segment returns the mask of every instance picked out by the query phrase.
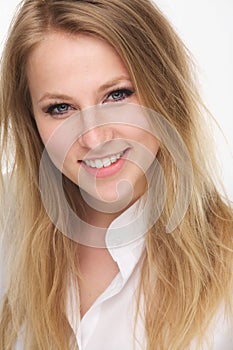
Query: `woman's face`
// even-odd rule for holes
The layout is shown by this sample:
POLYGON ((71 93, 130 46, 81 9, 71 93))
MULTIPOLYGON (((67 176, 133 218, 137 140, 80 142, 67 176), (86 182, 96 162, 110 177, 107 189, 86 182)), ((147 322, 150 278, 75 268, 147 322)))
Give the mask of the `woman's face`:
MULTIPOLYGON (((159 144, 153 135, 142 128, 122 122, 96 125, 94 119, 98 117, 98 113, 92 113, 92 127, 90 127, 90 113, 85 116, 85 111, 94 111, 94 106, 110 107, 109 112, 115 107, 126 103, 140 105, 128 72, 124 64, 112 46, 103 40, 95 37, 81 34, 74 36, 63 33, 51 32, 30 54, 27 73, 35 120, 43 142, 46 146, 64 122, 68 122, 76 115, 82 125, 82 132, 70 146, 65 156, 62 171, 68 178, 78 185, 87 194, 107 202, 112 202, 119 199, 119 193, 123 196, 128 196, 129 187, 133 190, 131 201, 135 201, 145 190, 146 180, 143 169, 139 166, 140 160, 148 158, 147 167, 151 164, 158 150, 159 144), (122 187, 120 193, 118 185, 123 182, 131 186, 122 187)), ((60 132, 52 146, 54 153, 59 152, 75 128, 73 123, 69 132, 64 128, 64 134, 60 132)))

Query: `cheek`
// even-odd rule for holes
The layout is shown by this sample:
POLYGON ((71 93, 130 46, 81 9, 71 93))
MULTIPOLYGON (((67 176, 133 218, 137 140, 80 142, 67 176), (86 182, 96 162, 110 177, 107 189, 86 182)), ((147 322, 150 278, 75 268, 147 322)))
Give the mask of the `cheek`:
POLYGON ((72 135, 72 130, 61 127, 62 121, 57 121, 43 120, 37 117, 36 122, 37 128, 43 143, 50 158, 54 165, 62 172, 64 172, 64 169, 68 166, 69 169, 70 164, 74 164, 78 158, 77 151, 78 151, 76 142, 75 142, 76 133, 72 135))
POLYGON ((36 123, 38 131, 42 140, 45 146, 48 143, 55 131, 58 125, 55 125, 48 122, 47 121, 35 118, 36 123))
POLYGON ((60 142, 56 139, 52 137, 55 131, 55 127, 43 121, 36 119, 36 122, 37 128, 43 143, 53 163, 60 169, 61 169, 62 159, 62 151, 60 146, 60 142))
POLYGON ((140 146, 144 147, 150 151, 155 157, 157 153, 160 145, 160 144, 159 140, 149 132, 146 131, 140 128, 127 126, 122 129, 122 132, 124 129, 124 134, 125 138, 129 139, 135 142, 140 146))
POLYGON ((157 154, 160 146, 160 142, 155 137, 151 135, 147 135, 146 138, 147 136, 148 143, 148 147, 155 157, 157 154))
POLYGON ((35 118, 36 122, 37 128, 43 143, 46 147, 55 149, 54 148, 62 150, 62 146, 64 147, 67 142, 68 142, 67 138, 67 134, 70 134, 62 131, 60 127, 61 123, 61 121, 53 121, 48 120, 45 118, 35 118))

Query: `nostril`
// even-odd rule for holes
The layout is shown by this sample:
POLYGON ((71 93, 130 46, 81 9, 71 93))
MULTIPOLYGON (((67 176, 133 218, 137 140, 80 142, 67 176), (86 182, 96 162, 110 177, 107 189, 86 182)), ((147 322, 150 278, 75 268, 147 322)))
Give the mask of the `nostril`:
POLYGON ((83 147, 90 149, 96 148, 98 146, 108 141, 113 139, 114 133, 112 127, 100 126, 95 128, 94 128, 87 131, 80 136, 78 140, 79 144, 83 147))

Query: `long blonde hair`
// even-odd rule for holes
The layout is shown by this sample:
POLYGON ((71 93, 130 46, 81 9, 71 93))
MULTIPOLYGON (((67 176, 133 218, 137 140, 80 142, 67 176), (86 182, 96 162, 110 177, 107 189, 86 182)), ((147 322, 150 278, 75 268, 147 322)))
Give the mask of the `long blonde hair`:
MULTIPOLYGON (((146 245, 138 294, 138 301, 143 294, 145 302, 144 310, 137 309, 137 317, 144 317, 148 350, 181 350, 189 347, 195 337, 198 346, 203 340, 211 320, 223 300, 228 311, 232 312, 233 279, 232 274, 232 248, 233 213, 229 203, 221 198, 211 177, 210 158, 203 115, 204 110, 196 88, 190 54, 160 11, 148 0, 80 0, 75 1, 27 0, 21 4, 13 21, 3 56, 1 68, 1 111, 1 153, 2 165, 9 148, 13 149, 12 180, 10 184, 13 199, 12 203, 2 203, 13 210, 5 214, 3 230, 7 232, 6 240, 10 240, 11 252, 8 257, 9 275, 0 322, 0 350, 12 349, 18 334, 23 326, 25 337, 25 349, 76 349, 75 338, 66 316, 66 298, 71 274, 75 281, 79 275, 77 263, 77 243, 62 235, 50 220, 42 204, 39 188, 39 167, 43 146, 34 121, 26 73, 27 61, 30 53, 50 30, 64 31, 71 34, 86 33, 101 37, 113 46, 126 64, 141 104, 162 114, 183 138, 192 162, 193 174, 192 194, 188 209, 182 221, 170 235, 164 231, 170 216, 176 192, 176 167, 165 146, 160 148, 157 158, 163 168, 169 189, 162 215, 146 236, 146 245)), ((67 196, 78 188, 65 178, 67 196)), ((81 210, 77 202, 72 205, 76 211, 81 210)))

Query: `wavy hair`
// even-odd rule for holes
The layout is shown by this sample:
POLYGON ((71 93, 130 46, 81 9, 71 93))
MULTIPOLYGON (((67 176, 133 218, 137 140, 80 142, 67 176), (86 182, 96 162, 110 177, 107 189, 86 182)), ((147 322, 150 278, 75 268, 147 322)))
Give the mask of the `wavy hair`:
MULTIPOLYGON (((143 317, 147 336, 147 350, 179 350, 188 348, 195 337, 197 347, 205 340, 207 327, 223 301, 227 312, 232 313, 233 278, 232 273, 232 249, 233 213, 229 201, 221 196, 211 176, 213 154, 209 146, 205 121, 205 109, 198 94, 193 65, 190 54, 160 10, 150 0, 26 0, 21 3, 12 23, 1 64, 0 116, 1 124, 1 157, 2 167, 11 152, 11 178, 3 198, 7 198, 7 191, 11 188, 13 201, 3 201, 4 211, 4 241, 8 242, 9 248, 7 255, 8 276, 0 321, 0 350, 9 350, 13 348, 18 334, 24 329, 25 350, 52 349, 62 350, 77 347, 75 338, 66 316, 66 299, 71 275, 78 293, 77 244, 62 234, 50 220, 43 206, 39 189, 39 165, 44 146, 41 140, 34 120, 26 73, 28 58, 32 51, 50 31, 66 32, 73 35, 80 33, 101 37, 113 46, 126 65, 141 104, 161 114, 180 134, 188 150, 192 164, 193 173, 192 194, 188 208, 181 222, 170 235, 166 233, 166 225, 169 220, 177 191, 177 171, 165 144, 161 145, 157 158, 164 171, 168 191, 163 211, 159 219, 146 236, 146 248, 143 256, 142 271, 138 290, 137 317, 143 317), (140 299, 143 294, 144 308, 140 309, 140 299)), ((77 212, 81 210, 80 203, 72 201, 72 192, 79 189, 67 179, 64 179, 66 192, 73 209, 77 212)), ((59 194, 54 186, 54 196, 59 204, 59 194)))

